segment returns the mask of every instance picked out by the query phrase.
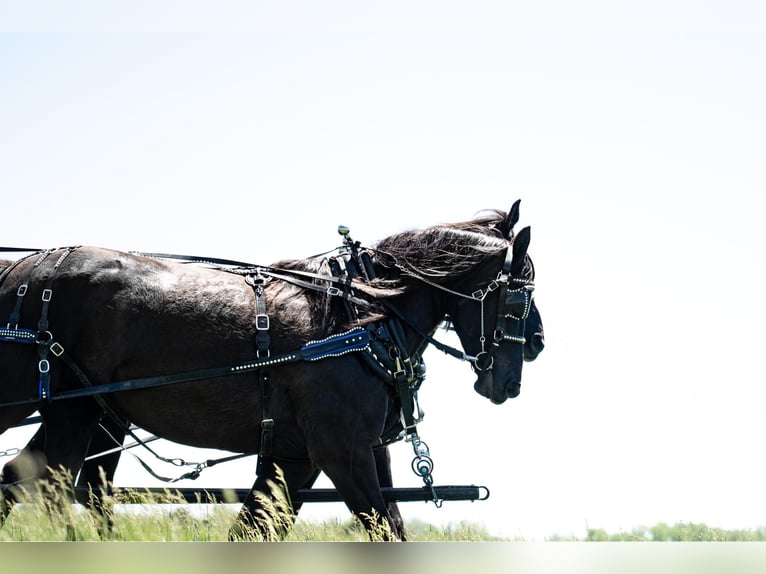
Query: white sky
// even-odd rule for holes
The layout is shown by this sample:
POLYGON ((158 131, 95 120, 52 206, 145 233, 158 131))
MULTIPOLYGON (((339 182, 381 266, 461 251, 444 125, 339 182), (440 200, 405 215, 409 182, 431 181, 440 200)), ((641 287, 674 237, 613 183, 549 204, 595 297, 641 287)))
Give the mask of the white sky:
MULTIPOLYGON (((25 3, 0 0, 0 187, 3 199, 0 244, 42 246, 92 244, 114 248, 202 254, 268 263, 283 257, 305 257, 338 245, 337 224, 348 225, 356 239, 369 243, 403 229, 471 218, 481 208, 505 208, 522 198, 522 224, 532 225, 538 301, 545 322, 547 350, 525 370, 521 397, 496 407, 473 392, 471 369, 433 350, 426 355, 429 373, 420 397, 428 416, 419 431, 433 451, 437 484, 486 484, 493 494, 486 503, 402 504, 405 515, 438 523, 467 520, 484 523, 495 533, 532 538, 558 533, 582 535, 588 526, 624 530, 660 522, 691 521, 732 528, 766 525, 762 441, 766 383, 761 357, 764 282, 760 268, 766 129, 766 5, 756 1, 540 2, 350 2, 47 2, 25 3)), ((254 477, 254 461, 207 470, 193 486, 250 486, 254 477)), ((409 466, 410 446, 394 446, 396 485, 419 485, 409 466)), ((131 462, 118 472, 120 484, 155 484, 131 462)), ((344 506, 307 506, 305 518, 348 517, 344 506)), ((17 430, 0 437, 0 449, 24 445, 17 430)))

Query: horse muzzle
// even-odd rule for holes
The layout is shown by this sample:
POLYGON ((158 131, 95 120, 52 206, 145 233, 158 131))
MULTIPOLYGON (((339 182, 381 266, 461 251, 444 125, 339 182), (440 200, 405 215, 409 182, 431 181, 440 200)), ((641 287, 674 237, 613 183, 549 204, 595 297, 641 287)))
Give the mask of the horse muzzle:
POLYGON ((530 362, 535 360, 544 349, 545 345, 544 334, 541 332, 537 332, 532 335, 525 344, 523 350, 523 358, 525 362, 530 362))
POLYGON ((496 380, 492 371, 477 372, 477 379, 474 385, 474 390, 483 397, 488 398, 493 404, 502 404, 509 398, 515 398, 520 394, 521 386, 521 381, 509 381, 504 384, 496 380))

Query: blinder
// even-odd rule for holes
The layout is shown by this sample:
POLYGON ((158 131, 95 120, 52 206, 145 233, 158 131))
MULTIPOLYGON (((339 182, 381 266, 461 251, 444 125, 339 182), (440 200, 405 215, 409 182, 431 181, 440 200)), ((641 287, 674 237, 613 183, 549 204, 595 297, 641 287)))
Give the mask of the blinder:
POLYGON ((513 277, 511 273, 512 257, 512 251, 509 247, 502 267, 495 280, 489 283, 486 288, 474 292, 471 297, 481 303, 481 331, 480 340, 482 349, 471 362, 475 373, 486 373, 491 371, 494 365, 493 351, 498 348, 504 340, 523 345, 527 342, 524 334, 526 321, 532 305, 534 285, 531 281, 524 278, 513 277), (498 302, 490 350, 486 350, 486 331, 484 321, 484 303, 489 294, 498 290, 498 302))

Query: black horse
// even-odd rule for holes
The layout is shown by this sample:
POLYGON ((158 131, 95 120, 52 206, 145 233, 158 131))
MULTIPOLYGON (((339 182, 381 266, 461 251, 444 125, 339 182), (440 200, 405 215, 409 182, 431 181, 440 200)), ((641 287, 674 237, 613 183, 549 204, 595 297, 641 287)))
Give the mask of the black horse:
POLYGON ((0 389, 0 433, 39 408, 45 427, 22 455, 37 462, 20 474, 15 460, 4 467, 5 485, 45 476, 45 466, 78 473, 104 410, 119 420, 129 420, 164 438, 191 445, 241 452, 261 452, 257 480, 239 515, 239 523, 263 531, 263 506, 256 493, 268 493, 278 464, 289 490, 311 487, 320 470, 326 473, 351 510, 371 530, 381 521, 398 534, 379 487, 391 478, 386 459, 374 454, 381 437, 397 431, 408 432, 406 393, 396 386, 397 369, 410 371, 441 321, 450 319, 477 374, 476 391, 498 404, 519 393, 523 358, 531 359, 542 349, 542 326, 531 293, 534 271, 527 253, 529 228, 513 235, 512 229, 518 218, 518 201, 508 215, 496 211, 472 221, 401 233, 383 240, 374 248, 369 277, 322 287, 332 275, 327 258, 281 262, 269 267, 240 273, 87 247, 61 249, 29 257, 7 268, 0 287, 0 317, 9 317, 5 341, 0 343, 0 359, 6 383, 0 389), (110 382, 171 378, 180 372, 195 375, 180 383, 110 389, 110 382), (287 360, 293 351, 309 347, 331 357, 303 356, 304 360, 287 360), (338 334, 363 341, 355 348, 344 348, 338 334), (386 336, 394 319, 403 332, 399 338, 386 336), (36 334, 32 345, 20 344, 20 332, 36 334), (348 317, 351 307, 365 310, 359 317, 348 317), (76 391, 93 384, 98 395, 76 391), (236 366, 224 374, 212 366, 236 366), (268 452, 264 452, 264 434, 270 438, 268 452), (372 352, 384 348, 391 356, 372 352))
MULTIPOLYGON (((87 489, 92 493, 87 502, 98 512, 103 512, 103 487, 111 488, 122 453, 122 447, 126 434, 124 425, 105 416, 101 421, 92 438, 87 456, 77 480, 77 485, 87 489)), ((544 336, 542 322, 537 307, 533 305, 525 324, 524 360, 530 362, 535 360, 544 347, 544 336)), ((379 446, 373 450, 380 486, 384 488, 393 486, 392 472, 390 464, 390 456, 387 446, 379 446)), ((391 530, 402 541, 406 540, 406 533, 401 513, 396 501, 388 501, 389 515, 395 527, 391 530)), ((41 450, 45 440, 45 429, 42 425, 26 447, 33 452, 41 450)), ((302 504, 293 500, 293 511, 297 514, 302 504)), ((107 528, 111 528, 111 515, 107 512, 105 516, 107 528)), ((148 469, 158 478, 167 482, 175 482, 178 478, 169 479, 157 475, 148 469)), ((140 447, 140 440, 132 444, 140 447)))

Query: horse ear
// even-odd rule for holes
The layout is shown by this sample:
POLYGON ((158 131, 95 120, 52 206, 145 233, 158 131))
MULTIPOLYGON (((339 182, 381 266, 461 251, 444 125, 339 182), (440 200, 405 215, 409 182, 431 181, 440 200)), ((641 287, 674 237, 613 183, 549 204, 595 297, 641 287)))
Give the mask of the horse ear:
POLYGON ((530 227, 524 227, 516 236, 512 244, 512 254, 513 254, 510 274, 514 277, 520 276, 524 268, 525 261, 531 237, 531 231, 530 227))
POLYGON ((520 198, 512 206, 506 218, 501 227, 501 231, 503 235, 506 239, 510 240, 512 236, 512 232, 513 228, 519 219, 519 212, 520 198))

